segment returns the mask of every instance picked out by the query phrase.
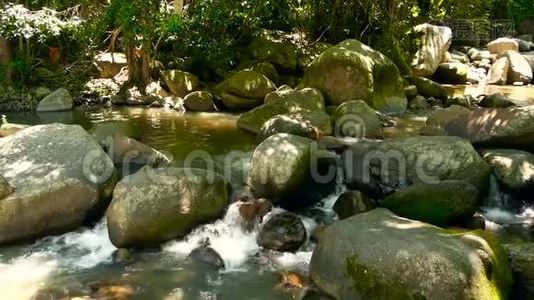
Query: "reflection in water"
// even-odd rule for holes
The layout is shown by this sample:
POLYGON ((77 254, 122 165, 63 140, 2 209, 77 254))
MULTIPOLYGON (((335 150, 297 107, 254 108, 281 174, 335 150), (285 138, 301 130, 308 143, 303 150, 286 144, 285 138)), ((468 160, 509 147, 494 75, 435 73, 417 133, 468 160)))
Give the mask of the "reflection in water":
POLYGON ((528 86, 506 86, 484 85, 444 85, 449 95, 456 97, 466 95, 471 95, 475 96, 484 95, 491 95, 497 93, 501 93, 505 95, 514 100, 517 105, 522 106, 530 105, 534 104, 534 86, 530 85, 528 86))

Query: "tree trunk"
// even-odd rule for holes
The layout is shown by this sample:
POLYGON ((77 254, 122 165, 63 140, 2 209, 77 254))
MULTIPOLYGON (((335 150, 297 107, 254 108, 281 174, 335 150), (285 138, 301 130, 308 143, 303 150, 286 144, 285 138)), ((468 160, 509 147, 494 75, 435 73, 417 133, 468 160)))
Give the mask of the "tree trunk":
POLYGON ((148 55, 146 51, 141 47, 139 48, 129 45, 127 47, 127 54, 129 77, 129 81, 139 87, 142 92, 150 80, 150 70, 149 66, 150 60, 148 55))
POLYGON ((12 80, 12 72, 10 66, 10 62, 12 58, 11 53, 10 45, 8 40, 5 39, 0 37, 0 64, 4 69, 5 67, 5 72, 3 76, 6 84, 10 85, 12 80))

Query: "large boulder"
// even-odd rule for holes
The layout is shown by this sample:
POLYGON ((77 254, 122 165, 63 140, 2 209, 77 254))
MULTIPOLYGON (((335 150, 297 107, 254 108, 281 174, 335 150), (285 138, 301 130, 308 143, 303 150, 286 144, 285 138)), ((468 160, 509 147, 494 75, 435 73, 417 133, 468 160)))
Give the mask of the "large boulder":
POLYGON ((511 288, 512 277, 506 254, 498 242, 492 237, 487 237, 481 232, 461 233, 443 229, 417 221, 402 218, 395 215, 386 209, 375 210, 335 223, 325 229, 313 253, 310 265, 310 277, 318 287, 336 299, 500 299, 507 299, 511 288))
POLYGON ((447 94, 445 89, 438 83, 426 78, 413 76, 409 76, 405 78, 409 83, 416 86, 419 94, 425 97, 431 97, 437 99, 443 100, 443 101, 447 100, 447 94))
POLYGON ((304 137, 312 139, 317 139, 319 136, 319 129, 308 122, 304 120, 300 120, 286 115, 278 115, 268 120, 261 128, 259 134, 262 140, 276 134, 281 133, 285 133, 304 137))
POLYGON ((507 81, 509 84, 513 84, 517 82, 524 83, 522 84, 527 84, 531 82, 533 77, 533 72, 531 67, 528 61, 520 54, 514 51, 505 51, 498 56, 500 57, 504 57, 508 58, 510 65, 508 72, 508 76, 507 81))
POLYGON ((209 222, 222 216, 229 202, 229 193, 228 186, 222 177, 209 171, 199 169, 181 168, 155 169, 145 167, 138 172, 122 179, 117 185, 113 193, 113 199, 107 211, 106 215, 110 240, 115 246, 124 248, 133 247, 150 247, 175 238, 182 238, 198 225, 209 222))
POLYGON ((470 110, 462 106, 456 105, 452 105, 446 108, 441 108, 437 109, 430 114, 426 121, 426 125, 438 127, 442 128, 450 122, 458 118, 460 118, 469 114, 470 110))
POLYGON ((415 76, 430 77, 435 73, 445 54, 448 50, 452 41, 452 31, 449 27, 443 26, 437 26, 429 24, 421 24, 414 27, 415 33, 421 36, 418 50, 412 63, 412 69, 415 76))
POLYGON ((313 140, 298 136, 287 134, 277 134, 268 138, 259 145, 254 152, 249 172, 248 183, 255 197, 271 199, 274 204, 289 208, 304 207, 317 201, 330 192, 335 179, 335 161, 331 154, 317 145, 313 140))
POLYGON ((439 226, 444 226, 449 225, 456 221, 470 217, 476 212, 478 206, 479 192, 473 185, 464 181, 456 180, 447 180, 434 183, 427 183, 421 182, 413 185, 385 198, 383 206, 400 216, 433 224, 439 226))
POLYGON ((96 137, 103 148, 115 164, 120 165, 148 165, 154 167, 166 165, 171 161, 171 158, 152 148, 140 142, 121 134, 117 133, 112 135, 103 137, 104 136, 98 136, 96 137))
POLYGON ((301 90, 292 90, 283 94, 277 94, 277 96, 271 96, 273 99, 258 107, 242 115, 237 122, 237 126, 241 129, 255 133, 259 133, 262 126, 270 119, 281 114, 288 114, 300 111, 325 111, 325 102, 323 96, 319 90, 311 88, 306 88, 301 90))
POLYGON ((494 85, 505 85, 508 81, 508 77, 510 66, 510 60, 506 57, 501 57, 492 65, 488 72, 487 79, 487 84, 494 85))
POLYGON ((534 155, 528 152, 509 149, 493 149, 484 151, 483 158, 492 166, 497 179, 501 186, 510 191, 530 193, 534 190, 534 155))
POLYGON ((263 75, 251 70, 243 70, 232 75, 221 83, 215 88, 215 93, 226 107, 232 110, 244 110, 254 108, 262 104, 265 96, 269 93, 274 91, 276 88, 273 82, 263 75))
POLYGON ((491 54, 500 54, 506 51, 512 50, 513 51, 517 52, 519 51, 519 47, 518 42, 511 38, 499 38, 487 44, 487 47, 491 54))
POLYGON ((533 70, 534 73, 534 50, 533 52, 525 53, 523 53, 523 56, 527 61, 530 65, 532 70, 533 70))
POLYGON ((486 190, 490 173, 490 168, 475 150, 469 141, 456 137, 439 136, 433 137, 417 136, 374 143, 367 147, 363 147, 357 143, 343 153, 343 157, 345 164, 345 177, 349 187, 365 192, 373 198, 382 198, 419 182, 432 184, 445 180, 464 180, 472 184, 481 192, 486 190))
POLYGON ((215 105, 213 101, 213 96, 209 92, 205 91, 196 91, 198 92, 193 92, 187 95, 183 100, 183 104, 187 110, 192 111, 209 112, 217 110, 215 105))
POLYGON ((501 93, 496 93, 489 96, 485 96, 478 104, 480 107, 489 108, 505 108, 515 106, 515 104, 512 99, 508 97, 501 93))
POLYGON ((434 79, 439 82, 449 84, 465 84, 468 78, 468 74, 470 70, 469 66, 459 62, 450 62, 446 63, 440 63, 434 75, 434 79))
POLYGON ((518 107, 474 110, 465 116, 447 124, 446 129, 449 135, 457 136, 465 138, 475 145, 500 147, 507 148, 515 148, 524 149, 530 151, 534 150, 534 106, 526 106, 524 107, 518 107))
POLYGON ((68 90, 63 88, 59 88, 59 89, 55 91, 41 100, 38 105, 36 111, 40 112, 63 111, 72 109, 74 105, 73 99, 68 90))
POLYGON ((13 193, 14 191, 13 187, 10 185, 4 177, 0 176, 0 199, 2 199, 13 193))
POLYGON ((376 204, 370 199, 365 195, 359 191, 348 191, 340 195, 334 204, 333 209, 337 215, 340 220, 346 219, 355 215, 366 212, 372 210, 376 208, 376 204))
POLYGON ((375 109, 382 112, 402 112, 406 110, 407 104, 403 82, 399 72, 394 63, 381 53, 356 40, 347 40, 326 50, 308 66, 300 85, 304 87, 314 87, 320 90, 331 104, 338 105, 351 100, 362 99, 375 109))
POLYGON ((515 280, 515 285, 517 289, 513 295, 519 299, 534 299, 534 243, 517 243, 515 244, 506 244, 504 246, 508 253, 511 265, 515 280))
POLYGON ((0 244, 3 244, 36 238, 51 234, 63 233, 77 228, 96 215, 109 199, 114 182, 114 167, 112 162, 96 141, 78 125, 49 124, 31 127, 8 137, 0 139, 0 173, 15 190, 0 202, 0 244))
POLYGON ((353 101, 346 102, 339 106, 337 108, 332 115, 332 121, 334 125, 335 135, 339 137, 370 138, 378 138, 382 137, 382 123, 377 111, 368 106, 365 102, 361 100, 353 101))
POLYGON ((94 64, 98 70, 101 78, 112 78, 120 73, 121 69, 128 65, 126 55, 123 53, 119 53, 105 52, 95 56, 93 60, 94 64))
POLYGON ((271 31, 263 30, 253 39, 249 47, 250 52, 253 59, 260 61, 268 62, 274 65, 280 72, 289 73, 295 72, 297 67, 298 51, 297 47, 294 43, 283 41, 284 33, 271 31))
POLYGON ((269 215, 267 219, 262 224, 258 234, 257 241, 259 245, 267 249, 284 252, 291 252, 296 251, 303 246, 307 238, 307 233, 304 224, 296 214, 289 212, 284 211, 280 212, 275 212, 269 215))
POLYGON ((163 78, 167 86, 173 95, 180 97, 184 97, 190 93, 197 90, 200 86, 200 82, 198 77, 190 73, 184 71, 176 70, 167 70, 161 72, 163 78))

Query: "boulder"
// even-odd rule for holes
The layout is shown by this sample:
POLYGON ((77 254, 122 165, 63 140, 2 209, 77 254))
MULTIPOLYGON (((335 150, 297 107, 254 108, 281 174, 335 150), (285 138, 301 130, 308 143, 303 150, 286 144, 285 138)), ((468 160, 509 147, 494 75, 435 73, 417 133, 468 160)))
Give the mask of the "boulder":
POLYGON ((292 252, 296 251, 302 247, 306 241, 307 237, 306 229, 303 223, 297 215, 290 212, 283 211, 281 212, 275 212, 270 214, 260 227, 257 239, 258 244, 264 248, 282 252, 292 252))
POLYGON ((301 90, 297 90, 283 94, 278 100, 274 99, 252 110, 241 115, 237 122, 237 126, 241 129, 255 133, 259 133, 261 128, 268 120, 277 115, 290 113, 300 111, 324 111, 325 107, 324 98, 319 90, 311 88, 306 88, 301 90))
POLYGON ((332 121, 334 125, 334 132, 337 137, 347 137, 362 138, 366 137, 371 138, 377 138, 382 137, 382 124, 378 112, 371 108, 363 100, 358 100, 356 101, 352 101, 346 102, 337 107, 337 108, 332 115, 332 121))
POLYGON ((501 187, 502 187, 509 191, 516 192, 531 193, 534 189, 534 155, 528 152, 509 149, 492 149, 483 152, 483 158, 493 167, 493 171, 501 187))
POLYGON ((445 102, 445 106, 448 107, 455 105, 457 106, 461 106, 466 108, 470 108, 474 106, 478 100, 473 96, 469 94, 468 94, 463 96, 455 97, 449 97, 445 102))
POLYGON ((445 101, 447 98, 447 94, 445 89, 439 84, 429 79, 421 77, 408 76, 408 77, 404 78, 411 84, 416 86, 419 94, 425 97, 431 97, 445 101))
POLYGON ((496 93, 489 96, 485 96, 478 104, 480 107, 489 108, 505 108, 515 106, 515 104, 512 99, 506 96, 501 93, 496 93))
POLYGON ((30 127, 30 125, 21 124, 7 123, 7 121, 1 124, 0 125, 0 138, 9 136, 15 134, 20 131, 21 131, 30 127))
POLYGON ((117 53, 105 52, 95 56, 93 60, 96 67, 100 73, 100 78, 112 78, 120 72, 122 68, 127 67, 128 66, 126 55, 123 53, 117 53))
POLYGON ((515 290, 514 296, 518 299, 533 299, 534 295, 534 243, 517 243, 515 244, 506 244, 504 246, 508 254, 512 270, 514 275, 516 291, 515 290))
POLYGON ((276 134, 263 141, 255 150, 252 158, 248 180, 248 185, 251 189, 254 196, 258 198, 266 198, 272 200, 273 204, 288 208, 304 207, 320 200, 323 196, 331 191, 335 178, 335 161, 330 153, 318 146, 313 140, 298 136, 287 134, 276 134))
POLYGON ((411 219, 421 221, 439 226, 451 225, 455 221, 473 216, 477 209, 478 205, 479 194, 483 194, 483 191, 479 191, 471 184, 464 181, 456 180, 446 180, 435 183, 430 183, 420 182, 395 193, 385 198, 383 205, 397 215, 411 219))
POLYGON ((287 115, 292 118, 300 121, 305 122, 316 128, 316 133, 317 131, 318 136, 327 136, 333 134, 333 128, 331 119, 330 115, 323 110, 301 110, 297 111, 291 112, 287 115))
POLYGON ((59 89, 55 91, 41 100, 38 104, 36 111, 40 112, 63 111, 72 109, 74 105, 73 99, 68 90, 63 88, 59 88, 59 89))
POLYGON ((426 121, 426 125, 434 126, 442 128, 447 124, 452 121, 467 115, 470 113, 470 110, 462 106, 454 105, 445 108, 440 108, 432 112, 429 116, 426 121))
POLYGON ((506 51, 512 50, 513 51, 518 52, 519 50, 519 46, 517 42, 513 39, 511 38, 499 38, 487 44, 487 47, 491 54, 500 54, 506 51))
POLYGON ((117 185, 113 193, 113 199, 106 213, 110 241, 117 247, 151 247, 175 238, 182 238, 197 226, 214 220, 222 216, 229 202, 229 193, 228 186, 222 177, 212 172, 200 169, 180 168, 153 169, 147 166, 134 174, 123 178, 117 185))
POLYGON ((264 104, 277 101, 284 99, 288 97, 294 96, 294 94, 298 92, 290 86, 288 85, 281 85, 277 90, 270 93, 266 95, 264 100, 264 104))
POLYGON ((266 95, 276 89, 275 84, 262 74, 249 70, 243 70, 232 75, 221 83, 215 88, 215 93, 226 107, 232 110, 246 110, 260 106, 263 102, 266 95))
POLYGON ((510 60, 506 57, 501 57, 492 65, 488 72, 487 79, 487 84, 494 85, 505 85, 508 81, 508 75, 510 67, 510 60))
POLYGON ((309 65, 300 84, 303 87, 313 87, 319 89, 330 104, 339 105, 345 102, 361 98, 376 110, 389 113, 406 111, 407 102, 403 82, 399 72, 394 63, 382 54, 356 40, 347 40, 326 50, 309 65))
POLYGON ((333 208, 340 220, 346 219, 355 215, 367 212, 372 210, 376 208, 376 204, 365 195, 358 191, 350 191, 344 193, 339 196, 334 205, 333 208))
POLYGON ((527 61, 530 64, 531 68, 533 71, 534 73, 534 52, 531 52, 523 54, 523 56, 527 61))
POLYGON ((437 26, 429 24, 421 24, 414 27, 414 32, 422 37, 420 39, 419 47, 412 62, 412 69, 415 76, 426 77, 430 77, 435 73, 445 54, 448 50, 452 41, 452 32, 450 28, 445 26, 437 26))
POLYGON ((258 220, 261 221, 272 209, 272 204, 269 200, 265 199, 252 199, 254 200, 242 201, 237 203, 238 207, 238 211, 241 218, 246 224, 254 224, 254 221, 258 220))
MULTIPOLYGON (((513 40, 517 42, 518 46, 519 52, 527 52, 531 50, 531 48, 532 42, 530 41, 531 42, 518 38, 514 38, 513 40)), ((530 37, 532 37, 531 35, 530 37)))
POLYGON ((426 183, 437 183, 444 180, 464 180, 472 184, 480 191, 484 191, 487 187, 489 180, 490 168, 475 150, 469 141, 456 137, 441 136, 431 137, 418 136, 385 141, 366 147, 356 144, 352 146, 343 153, 346 181, 349 187, 363 192, 376 199, 382 198, 419 182, 426 183))
POLYGON ((428 224, 399 217, 385 209, 376 209, 333 224, 326 228, 313 253, 310 265, 310 277, 319 288, 336 299, 500 299, 507 299, 511 290, 512 277, 506 254, 496 239, 483 232, 473 232, 463 233, 442 229, 428 224))
POLYGON ((433 78, 437 81, 442 83, 451 84, 465 84, 467 81, 469 71, 469 67, 463 63, 457 62, 450 62, 448 63, 442 63, 439 65, 433 78))
POLYGON ((81 127, 77 125, 50 124, 34 126, 0 140, 0 164, 2 168, 0 173, 15 190, 0 202, 0 209, 2 216, 0 220, 0 244, 22 241, 65 232, 75 229, 97 215, 109 199, 114 183, 114 167, 112 162, 96 141, 81 127))
POLYGON ((184 105, 188 111, 192 111, 209 112, 217 110, 213 101, 213 96, 209 92, 205 91, 196 91, 198 92, 193 92, 187 95, 183 100, 184 105))
POLYGON ((118 133, 108 136, 100 136, 96 137, 103 148, 111 158, 114 164, 121 165, 148 165, 154 167, 169 165, 171 158, 152 148, 140 142, 118 133))
POLYGON ((265 139, 273 135, 280 133, 285 133, 305 137, 311 139, 317 139, 319 136, 319 129, 313 126, 308 122, 294 118, 284 115, 278 115, 268 120, 261 128, 259 135, 261 139, 265 139))
POLYGON ((517 107, 474 110, 465 116, 447 124, 446 129, 449 135, 462 137, 468 140, 472 143, 478 146, 490 146, 506 148, 516 148, 530 151, 534 150, 534 145, 533 141, 534 135, 534 106, 527 106, 523 107, 517 107))
POLYGON ((0 176, 0 200, 8 196, 14 192, 14 190, 13 188, 7 181, 4 177, 0 176))
POLYGON ((298 51, 297 46, 293 43, 284 41, 284 37, 285 33, 281 32, 263 30, 255 37, 253 39, 249 47, 252 58, 258 61, 268 62, 274 65, 280 72, 287 73, 291 73, 295 72, 297 67, 298 51))
POLYGON ((206 265, 212 267, 216 269, 225 269, 225 263, 220 254, 216 252, 213 248, 204 245, 194 249, 188 256, 188 259, 193 262, 206 265))
POLYGON ((405 87, 405 94, 408 100, 415 98, 418 94, 417 86, 413 85, 409 85, 405 87))
POLYGON ((155 99, 156 100, 159 98, 165 98, 170 96, 168 92, 163 89, 159 82, 157 82, 153 81, 148 84, 145 89, 145 94, 155 99))
POLYGON ((514 51, 505 51, 498 56, 501 58, 506 57, 510 64, 508 71, 507 81, 509 84, 513 84, 517 82, 520 82, 524 84, 527 84, 531 82, 533 78, 533 72, 528 61, 520 54, 514 51))
POLYGON ((190 93, 197 90, 200 86, 200 82, 197 76, 187 72, 178 70, 168 70, 160 72, 167 86, 173 95, 180 97, 184 97, 190 93))
POLYGON ((261 62, 254 65, 249 69, 263 75, 273 82, 274 83, 280 82, 279 81, 279 76, 276 69, 271 63, 265 62, 261 62))
POLYGON ((456 51, 450 51, 450 57, 453 63, 454 61, 466 64, 470 63, 471 61, 468 55, 462 52, 454 50, 456 51))
POLYGON ((416 97, 409 100, 408 107, 413 110, 426 110, 430 108, 430 104, 428 100, 424 97, 420 95, 416 96, 416 97))

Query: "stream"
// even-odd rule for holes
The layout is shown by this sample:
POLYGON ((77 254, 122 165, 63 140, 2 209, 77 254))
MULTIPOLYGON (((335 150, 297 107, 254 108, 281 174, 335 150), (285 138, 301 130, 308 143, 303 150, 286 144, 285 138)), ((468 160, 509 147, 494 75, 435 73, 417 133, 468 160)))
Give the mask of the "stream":
MULTIPOLYGON (((57 236, 43 238, 33 243, 0 248, 0 295, 5 299, 58 299, 78 297, 95 298, 112 295, 117 299, 283 299, 288 296, 275 288, 280 271, 291 270, 305 275, 313 248, 313 242, 308 242, 298 253, 278 253, 262 250, 256 243, 257 228, 247 232, 242 228, 236 205, 231 205, 223 218, 213 223, 199 227, 183 240, 167 242, 159 249, 135 251, 130 263, 115 263, 112 258, 115 248, 109 241, 105 222, 101 221, 96 226, 57 236), (185 257, 207 237, 225 262, 226 270, 214 271, 186 262, 185 257)), ((88 130, 99 124, 99 129, 105 134, 121 132, 150 146, 173 156, 176 165, 180 165, 192 151, 204 151, 216 159, 237 151, 245 157, 250 156, 258 142, 255 137, 238 130, 236 126, 237 115, 218 113, 188 113, 184 115, 172 110, 130 107, 107 108, 78 108, 69 112, 39 114, 31 113, 8 113, 8 118, 11 123, 38 124, 56 122, 79 124, 88 130)), ((532 207, 509 208, 506 204, 506 199, 493 179, 489 197, 482 210, 487 220, 487 229, 496 232, 503 241, 533 241, 533 235, 527 228, 533 224, 534 212, 532 207)), ((317 224, 333 222, 336 218, 332 208, 337 197, 343 190, 341 182, 337 191, 313 207, 299 213, 310 236, 317 224)), ((398 127, 385 133, 387 138, 417 135, 426 118, 425 113, 404 115, 395 118, 398 127)), ((239 186, 243 180, 237 180, 232 184, 239 186)), ((524 99, 532 104, 534 99, 524 99)))

